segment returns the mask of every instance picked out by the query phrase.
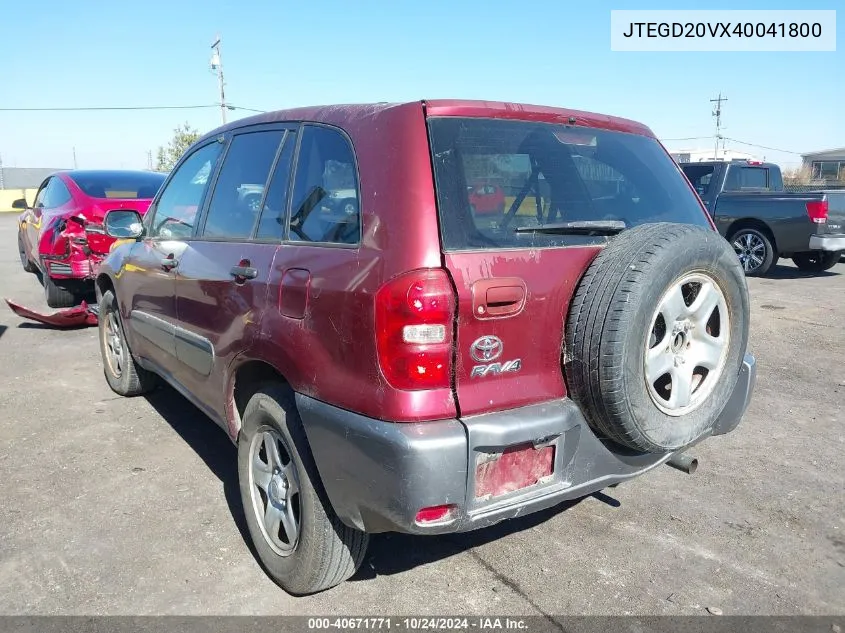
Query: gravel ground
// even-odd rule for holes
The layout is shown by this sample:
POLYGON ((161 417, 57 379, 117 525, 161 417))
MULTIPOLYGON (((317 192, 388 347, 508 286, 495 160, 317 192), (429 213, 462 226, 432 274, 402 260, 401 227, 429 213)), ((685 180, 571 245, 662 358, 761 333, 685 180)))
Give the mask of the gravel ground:
MULTIPOLYGON (((806 277, 784 261, 769 278, 750 280, 753 307, 751 345, 759 364, 757 391, 747 416, 736 432, 698 446, 699 470, 690 477, 668 467, 570 505, 469 534, 423 538, 389 535, 374 536, 364 567, 352 581, 309 598, 291 598, 268 579, 251 552, 239 503, 234 448, 224 433, 170 388, 144 398, 122 399, 111 392, 103 379, 95 329, 55 331, 19 319, 3 305, 0 311, 0 613, 5 614, 604 614, 706 614, 708 608, 726 614, 845 614, 845 472, 841 466, 845 437, 845 263, 822 276, 806 277)), ((0 215, 0 294, 44 310, 43 294, 35 276, 22 273, 16 251, 14 214, 0 215)))

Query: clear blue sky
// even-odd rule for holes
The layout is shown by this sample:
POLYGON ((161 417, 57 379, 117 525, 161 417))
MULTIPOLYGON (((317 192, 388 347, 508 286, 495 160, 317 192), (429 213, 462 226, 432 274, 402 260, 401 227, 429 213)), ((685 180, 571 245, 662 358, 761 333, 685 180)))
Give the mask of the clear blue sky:
MULTIPOLYGON (((4 0, 0 16, 0 107, 211 104, 217 100, 217 83, 209 68, 210 45, 217 31, 222 35, 227 98, 232 104, 265 110, 320 103, 412 100, 422 98, 480 98, 572 107, 629 117, 649 124, 662 139, 713 135, 710 99, 720 91, 728 96, 723 113, 726 136, 798 152, 845 146, 845 11, 838 12, 837 53, 640 53, 610 52, 610 9, 671 9, 680 2, 589 2, 490 0, 483 2, 429 0, 425 2, 246 0, 153 0, 126 2, 44 0, 36 3, 4 0)), ((145 167, 147 151, 167 142, 173 127, 185 121, 205 132, 220 124, 220 109, 203 110, 142 112, 0 112, 0 154, 8 167, 71 167, 74 146, 80 167, 145 167)), ((776 0, 736 2, 683 2, 684 8, 803 9, 837 9, 842 1, 787 2, 776 0)), ((785 164, 798 162, 798 156, 766 150, 750 150, 785 164)), ((670 148, 711 146, 709 140, 666 142, 670 148)))

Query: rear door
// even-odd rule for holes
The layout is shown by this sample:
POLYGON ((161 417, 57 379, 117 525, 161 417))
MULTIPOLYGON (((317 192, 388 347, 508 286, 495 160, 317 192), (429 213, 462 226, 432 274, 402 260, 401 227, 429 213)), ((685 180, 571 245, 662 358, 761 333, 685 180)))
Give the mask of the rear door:
POLYGON ((179 380, 199 401, 216 411, 218 419, 225 419, 226 369, 237 355, 249 347, 266 304, 268 274, 280 241, 285 199, 284 195, 263 195, 275 164, 281 174, 278 178, 286 182, 295 135, 282 125, 247 128, 234 134, 231 138, 196 236, 189 240, 179 262, 176 284, 178 323, 175 335, 176 354, 181 364, 179 380), (266 230, 268 226, 277 228, 276 232, 266 230))
POLYGON ((429 125, 444 261, 454 281, 458 297, 455 386, 461 416, 545 401, 566 395, 562 369, 563 328, 571 298, 586 268, 610 236, 560 234, 552 225, 571 221, 620 220, 628 227, 647 222, 671 221, 710 226, 699 203, 671 158, 654 138, 611 131, 515 120, 450 117, 429 117, 429 125), (480 180, 503 188, 506 206, 504 214, 472 214, 467 185, 480 180))

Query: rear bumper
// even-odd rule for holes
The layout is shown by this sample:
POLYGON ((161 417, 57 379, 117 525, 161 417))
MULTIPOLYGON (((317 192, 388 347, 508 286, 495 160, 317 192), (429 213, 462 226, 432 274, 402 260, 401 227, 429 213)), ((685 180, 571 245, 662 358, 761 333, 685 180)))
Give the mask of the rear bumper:
MULTIPOLYGON (((642 454, 603 444, 592 432, 577 405, 568 398, 513 410, 458 419, 407 424, 383 422, 340 409, 297 393, 297 404, 321 478, 332 506, 345 524, 369 532, 393 531, 426 534, 467 531, 495 524, 502 520, 542 510, 568 500, 577 499, 615 483, 636 477, 666 462, 674 453, 642 454), (491 499, 475 498, 475 459, 483 452, 497 451, 514 445, 541 441, 556 446, 553 474, 536 485, 491 499), (448 523, 420 525, 414 521, 419 509, 453 503, 457 508, 448 523)), ((737 427, 751 399, 756 379, 756 361, 750 354, 746 356, 734 391, 711 434, 726 434, 737 427)))
POLYGON ((48 257, 41 256, 42 268, 50 277, 56 281, 69 280, 90 281, 94 279, 97 269, 103 257, 95 254, 87 255, 79 251, 72 250, 70 254, 60 258, 56 256, 48 257))
POLYGON ((845 234, 830 234, 826 235, 814 235, 810 237, 809 246, 810 250, 833 251, 845 251, 845 234))

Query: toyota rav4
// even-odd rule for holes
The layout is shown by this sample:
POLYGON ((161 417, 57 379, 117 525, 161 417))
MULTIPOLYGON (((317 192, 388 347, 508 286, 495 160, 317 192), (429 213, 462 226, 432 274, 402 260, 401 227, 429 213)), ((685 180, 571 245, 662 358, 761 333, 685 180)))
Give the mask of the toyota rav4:
POLYGON ((236 442, 240 490, 251 539, 268 574, 293 595, 317 592, 348 579, 362 562, 370 533, 394 531, 425 535, 472 530, 593 493, 669 462, 681 464, 691 445, 736 428, 749 403, 757 369, 748 352, 749 302, 744 271, 730 245, 718 235, 692 187, 648 127, 628 120, 578 111, 492 102, 426 101, 413 103, 315 107, 264 114, 228 124, 204 136, 184 154, 142 218, 133 210, 113 210, 105 219, 106 233, 122 240, 98 269, 99 335, 106 380, 115 392, 129 397, 150 391, 161 377, 206 413, 236 442), (471 211, 472 184, 495 181, 502 191, 505 211, 495 223, 471 211), (259 201, 242 196, 245 185, 260 193, 259 201))

